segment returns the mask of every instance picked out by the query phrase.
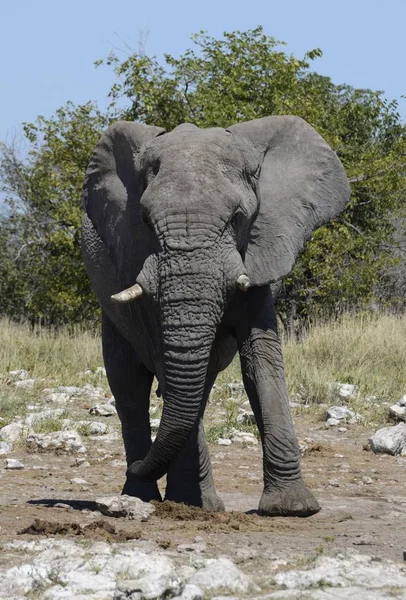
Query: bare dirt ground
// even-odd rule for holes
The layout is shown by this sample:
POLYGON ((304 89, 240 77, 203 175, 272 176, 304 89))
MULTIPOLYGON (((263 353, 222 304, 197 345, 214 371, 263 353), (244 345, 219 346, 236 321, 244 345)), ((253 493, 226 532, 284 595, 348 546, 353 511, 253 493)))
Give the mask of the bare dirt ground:
MULTIPOLYGON (((262 489, 261 447, 221 446, 211 444, 211 454, 218 493, 225 502, 227 513, 209 514, 197 509, 166 503, 159 506, 148 522, 139 523, 106 517, 94 510, 93 502, 96 497, 120 493, 125 471, 121 439, 84 439, 89 466, 79 466, 75 456, 27 453, 22 445, 9 455, 24 462, 25 470, 16 471, 0 470, 0 538, 2 543, 18 539, 32 540, 43 536, 120 541, 131 539, 155 541, 160 548, 176 548, 179 544, 190 543, 199 535, 207 545, 206 556, 228 555, 248 572, 262 569, 261 556, 302 560, 309 556, 332 555, 353 548, 358 552, 400 562, 406 549, 405 527, 406 517, 405 458, 374 454, 362 448, 373 431, 359 425, 349 425, 346 433, 326 428, 324 423, 304 423, 296 419, 296 429, 299 440, 309 440, 302 462, 305 479, 322 505, 322 512, 310 518, 264 518, 255 514, 262 489), (70 483, 73 478, 83 478, 88 484, 70 483)), ((8 554, 0 552, 0 568, 7 567, 8 554)))

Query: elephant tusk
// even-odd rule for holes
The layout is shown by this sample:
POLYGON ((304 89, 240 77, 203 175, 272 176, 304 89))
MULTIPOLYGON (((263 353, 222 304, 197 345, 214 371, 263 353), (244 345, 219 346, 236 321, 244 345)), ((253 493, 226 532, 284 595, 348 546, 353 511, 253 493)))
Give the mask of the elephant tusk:
POLYGON ((251 284, 249 279, 247 275, 243 274, 237 278, 236 283, 236 287, 243 291, 247 291, 251 284))
POLYGON ((137 283, 132 286, 118 293, 111 296, 112 300, 118 303, 126 303, 137 299, 143 295, 143 291, 140 285, 137 283))

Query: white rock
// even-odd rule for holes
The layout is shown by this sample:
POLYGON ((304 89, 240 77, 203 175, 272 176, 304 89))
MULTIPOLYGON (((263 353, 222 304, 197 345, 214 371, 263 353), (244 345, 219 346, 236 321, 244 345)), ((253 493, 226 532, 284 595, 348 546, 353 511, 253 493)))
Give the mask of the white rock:
POLYGON ((18 380, 14 382, 15 387, 22 389, 30 389, 34 387, 35 383, 35 379, 25 379, 23 380, 18 380))
POLYGON ((84 395, 90 397, 103 397, 104 399, 104 391, 102 388, 93 386, 93 385, 88 383, 83 386, 80 390, 80 395, 84 395))
POLYGON ((348 420, 353 418, 357 415, 353 411, 344 406, 332 406, 327 409, 326 414, 327 419, 334 419, 338 421, 344 420, 348 420))
POLYGON ((47 452, 55 452, 56 454, 65 453, 85 453, 86 449, 83 445, 80 435, 75 431, 59 431, 43 434, 29 434, 26 440, 27 447, 30 451, 47 452))
POLYGON ((238 422, 245 425, 257 424, 256 423, 255 417, 253 413, 245 410, 246 409, 240 409, 240 413, 237 417, 237 422, 238 422))
POLYGON ((208 590, 212 591, 226 589, 235 592, 246 593, 255 587, 249 578, 237 568, 237 566, 229 559, 225 557, 221 557, 207 560, 205 567, 196 572, 189 580, 189 582, 200 587, 204 590, 208 590))
POLYGON ((99 436, 108 434, 110 430, 108 426, 105 423, 96 421, 80 421, 75 425, 78 427, 85 427, 88 431, 88 435, 95 436, 99 436))
POLYGON ((374 453, 384 453, 393 455, 404 454, 406 455, 406 423, 399 423, 398 425, 390 427, 386 427, 379 430, 369 439, 369 441, 371 448, 374 453))
POLYGON ((95 501, 97 509, 104 515, 114 517, 124 517, 131 520, 147 521, 155 509, 152 504, 144 502, 138 498, 125 495, 119 496, 112 496, 97 498, 95 501))
POLYGON ((217 444, 223 446, 228 446, 232 444, 232 443, 231 439, 225 438, 220 438, 217 440, 217 444))
POLYGON ((347 428, 345 427, 339 427, 337 430, 338 432, 343 433, 347 431, 347 428))
POLYGON ((8 374, 10 377, 16 381, 19 380, 25 380, 29 379, 29 375, 27 371, 23 369, 18 370, 10 371, 8 374))
POLYGON ((404 421, 406 421, 406 406, 402 405, 399 405, 399 403, 394 405, 389 408, 389 412, 398 419, 404 421))
POLYGON ((116 409, 113 405, 105 403, 101 404, 98 404, 89 409, 89 413, 96 416, 112 416, 117 414, 117 410, 116 409))
POLYGON ((8 470, 21 470, 25 468, 23 463, 16 459, 9 458, 5 460, 6 466, 4 467, 8 470))
POLYGON ((337 478, 333 478, 328 480, 328 484, 333 487, 339 487, 340 485, 340 483, 338 479, 337 478))
POLYGON ((25 424, 20 421, 14 421, 6 426, 0 429, 0 439, 5 442, 10 443, 16 442, 18 440, 22 437, 23 433, 27 428, 25 424))
MULTIPOLYGON (((50 409, 29 415, 25 419, 24 423, 26 427, 31 428, 34 424, 42 421, 51 420, 57 420, 61 418, 66 413, 65 409, 60 408, 56 409, 50 409)), ((62 420, 61 425, 62 427, 62 420)))
POLYGON ((191 584, 186 584, 183 589, 181 595, 175 597, 171 600, 203 600, 204 596, 204 592, 198 586, 191 584))
POLYGON ((258 441, 254 434, 253 434, 249 432, 239 431, 234 429, 232 430, 231 441, 234 443, 246 444, 251 445, 257 445, 258 441))
POLYGON ((59 386, 53 390, 51 390, 55 393, 61 393, 68 394, 70 397, 79 396, 81 395, 82 388, 74 386, 59 386))
MULTIPOLYGON (((303 590, 320 586, 324 587, 323 595, 316 598, 359 598, 358 594, 351 596, 336 596, 334 588, 357 586, 357 588, 376 589, 388 587, 403 590, 406 586, 406 576, 401 565, 383 560, 379 562, 368 556, 358 555, 340 558, 324 557, 318 558, 313 569, 303 570, 289 570, 275 574, 276 583, 291 590, 303 590), (328 585, 329 595, 324 591, 328 585)), ((375 597, 370 594, 370 598, 375 597)))
POLYGON ((95 369, 95 374, 104 376, 105 378, 106 376, 106 371, 105 367, 100 366, 95 369))
POLYGON ((328 385, 331 392, 335 395, 337 395, 342 398, 353 398, 357 397, 359 390, 358 386, 352 384, 336 382, 334 382, 328 385))
POLYGON ((9 443, 4 441, 0 441, 0 455, 2 455, 10 453, 12 450, 12 444, 9 443))
POLYGON ((404 395, 398 402, 397 404, 400 406, 406 406, 406 395, 404 395))
POLYGON ((73 484, 78 485, 89 485, 89 482, 83 478, 77 477, 78 478, 73 478, 69 481, 73 484))
POLYGON ((326 422, 329 427, 331 427, 336 426, 340 424, 340 420, 339 420, 335 418, 328 418, 326 422))
POLYGON ((70 394, 62 392, 54 392, 47 395, 43 398, 43 401, 47 403, 53 403, 66 404, 72 397, 70 394))
POLYGON ((308 448, 308 444, 307 443, 303 441, 299 441, 299 449, 302 456, 303 456, 308 448))

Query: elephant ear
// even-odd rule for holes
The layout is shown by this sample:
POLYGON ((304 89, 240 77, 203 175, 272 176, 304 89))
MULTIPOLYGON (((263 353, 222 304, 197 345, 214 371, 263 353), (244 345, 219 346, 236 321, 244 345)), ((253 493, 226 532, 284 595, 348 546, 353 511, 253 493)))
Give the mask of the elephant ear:
POLYGON ((279 280, 289 274, 293 267, 296 259, 314 230, 324 224, 344 209, 350 197, 350 190, 343 166, 335 153, 315 130, 301 118, 290 116, 273 116, 234 125, 227 130, 244 138, 259 152, 259 159, 262 163, 257 184, 257 195, 259 202, 259 210, 252 227, 245 257, 245 263, 252 285, 262 285, 279 280))
POLYGON ((132 122, 118 121, 109 127, 99 141, 94 151, 87 171, 83 188, 82 207, 86 212, 97 234, 106 247, 113 264, 133 282, 148 255, 154 251, 152 235, 142 221, 140 211, 140 198, 143 191, 137 165, 137 158, 143 146, 159 135, 166 131, 162 128, 144 125, 132 122), (119 264, 122 260, 126 264, 119 264))

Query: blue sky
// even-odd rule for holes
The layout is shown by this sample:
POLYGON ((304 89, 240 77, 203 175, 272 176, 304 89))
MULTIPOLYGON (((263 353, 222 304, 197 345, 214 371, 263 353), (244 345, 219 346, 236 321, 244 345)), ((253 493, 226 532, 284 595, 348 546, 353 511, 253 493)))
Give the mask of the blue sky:
POLYGON ((311 48, 320 47, 325 55, 313 63, 316 70, 331 77, 335 83, 345 82, 355 86, 384 90, 388 98, 400 100, 400 114, 406 122, 406 101, 399 98, 406 93, 406 0, 277 0, 204 0, 160 0, 140 2, 136 0, 69 0, 0 0, 0 80, 1 84, 0 139, 9 140, 18 132, 21 121, 33 121, 38 114, 48 116, 68 100, 79 103, 91 100, 106 106, 106 94, 115 77, 108 68, 93 68, 93 61, 106 56, 111 49, 129 46, 137 50, 140 32, 147 32, 146 52, 161 58, 164 52, 178 55, 191 45, 190 34, 203 29, 216 38, 224 31, 243 30, 262 25, 266 33, 288 43, 287 50, 299 56, 311 48))

